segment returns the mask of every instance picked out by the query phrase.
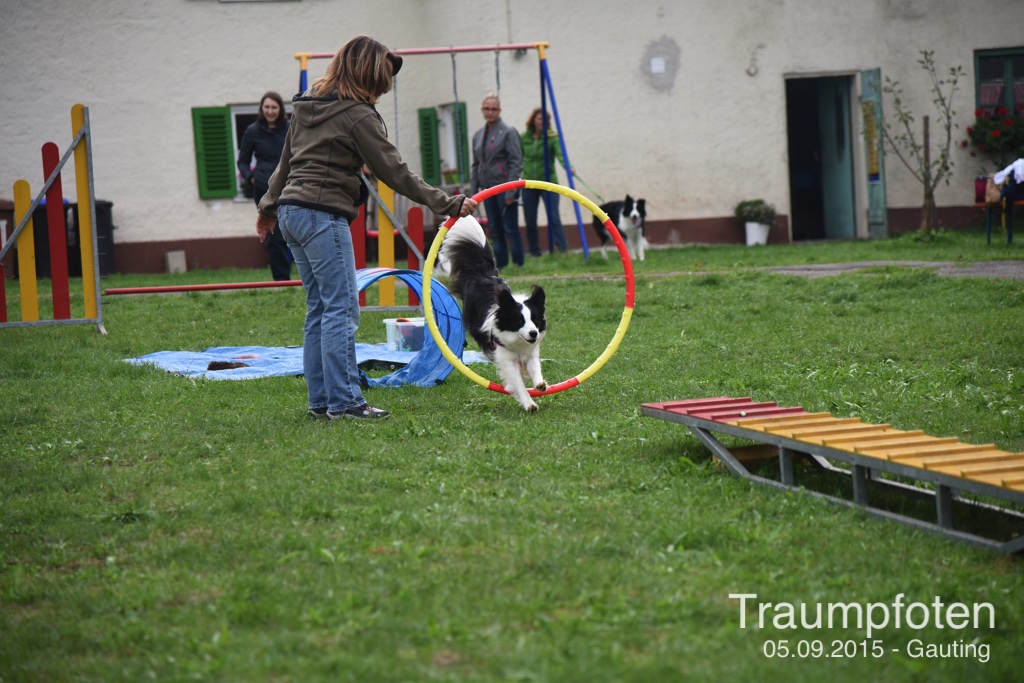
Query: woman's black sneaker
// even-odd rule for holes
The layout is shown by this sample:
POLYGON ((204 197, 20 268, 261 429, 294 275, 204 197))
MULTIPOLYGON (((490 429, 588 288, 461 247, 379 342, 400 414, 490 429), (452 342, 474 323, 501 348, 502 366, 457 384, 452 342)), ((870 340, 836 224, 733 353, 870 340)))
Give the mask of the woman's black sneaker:
POLYGON ((375 408, 364 403, 363 405, 345 410, 337 413, 329 411, 325 413, 326 417, 331 420, 350 419, 380 419, 389 417, 389 411, 375 408))

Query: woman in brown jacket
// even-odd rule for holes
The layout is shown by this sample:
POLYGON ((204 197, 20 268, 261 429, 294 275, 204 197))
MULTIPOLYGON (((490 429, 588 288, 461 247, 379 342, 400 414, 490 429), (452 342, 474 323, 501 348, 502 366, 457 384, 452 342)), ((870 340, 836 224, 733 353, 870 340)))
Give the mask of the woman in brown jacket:
POLYGON ((396 191, 444 216, 466 216, 473 212, 478 204, 466 196, 451 196, 427 184, 406 165, 396 148, 387 140, 384 122, 373 106, 379 97, 391 89, 393 76, 401 69, 403 59, 369 36, 356 36, 337 52, 324 75, 306 92, 294 98, 291 124, 279 164, 260 203, 256 229, 262 242, 278 226, 293 255, 306 292, 307 310, 304 332, 304 372, 308 388, 308 414, 329 419, 387 417, 389 412, 368 406, 362 395, 355 351, 355 334, 359 321, 358 290, 349 223, 356 216, 362 193, 360 171, 364 164, 380 179, 396 191))

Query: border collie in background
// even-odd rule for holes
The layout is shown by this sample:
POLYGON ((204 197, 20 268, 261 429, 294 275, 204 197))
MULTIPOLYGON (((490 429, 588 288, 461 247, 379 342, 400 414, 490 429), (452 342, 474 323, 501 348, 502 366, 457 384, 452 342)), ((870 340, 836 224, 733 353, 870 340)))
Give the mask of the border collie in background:
MULTIPOLYGON (((625 239, 630 257, 635 260, 644 261, 645 248, 649 246, 645 238, 646 199, 634 199, 627 194, 624 201, 614 201, 603 204, 599 207, 609 216, 612 223, 617 226, 620 233, 625 239)), ((613 243, 613 238, 608 233, 603 223, 595 216, 593 222, 594 231, 601 241, 601 248, 602 256, 606 259, 608 246, 613 243)))
POLYGON ((466 328, 489 360, 495 365, 505 389, 516 398, 525 411, 534 412, 538 410, 525 385, 524 376, 528 377, 535 389, 542 392, 548 389, 540 366, 540 343, 546 334, 545 295, 543 288, 535 285, 530 295, 514 294, 495 266, 494 256, 483 229, 474 217, 461 217, 448 232, 439 250, 438 262, 449 275, 448 289, 462 301, 463 319, 466 328))

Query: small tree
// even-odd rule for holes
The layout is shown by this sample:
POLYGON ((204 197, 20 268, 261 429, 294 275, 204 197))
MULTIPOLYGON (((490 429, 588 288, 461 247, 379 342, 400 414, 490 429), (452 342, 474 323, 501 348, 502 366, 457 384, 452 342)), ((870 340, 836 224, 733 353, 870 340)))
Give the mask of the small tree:
POLYGON ((919 143, 911 125, 915 120, 913 113, 902 102, 902 91, 898 82, 886 77, 883 91, 892 97, 895 125, 887 123, 882 130, 889 148, 900 160, 923 187, 924 192, 922 212, 921 231, 928 232, 933 231, 935 220, 935 188, 942 182, 949 183, 953 167, 951 156, 952 138, 952 129, 959 126, 954 123, 953 96, 959 90, 958 81, 965 74, 961 66, 951 67, 946 78, 939 78, 934 61, 934 51, 922 51, 918 63, 927 74, 932 85, 933 103, 937 109, 941 140, 937 149, 938 155, 933 159, 930 137, 929 116, 922 117, 922 139, 919 143))

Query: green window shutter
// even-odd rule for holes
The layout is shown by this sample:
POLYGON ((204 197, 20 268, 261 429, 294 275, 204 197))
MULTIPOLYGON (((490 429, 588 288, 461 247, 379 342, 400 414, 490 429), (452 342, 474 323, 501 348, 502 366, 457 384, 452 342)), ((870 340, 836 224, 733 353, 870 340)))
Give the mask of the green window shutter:
POLYGON ((419 130, 422 176, 425 182, 432 185, 441 185, 439 138, 438 127, 438 116, 435 108, 429 107, 418 109, 419 130))
POLYGON ((231 115, 229 107, 198 107, 192 109, 192 113, 199 191, 200 199, 234 198, 238 193, 231 127, 231 115))
POLYGON ((464 183, 469 181, 470 166, 469 159, 470 152, 467 113, 466 104, 464 101, 456 102, 456 114, 458 118, 458 126, 456 134, 460 135, 461 140, 457 141, 457 146, 459 157, 458 163, 459 177, 464 183))

